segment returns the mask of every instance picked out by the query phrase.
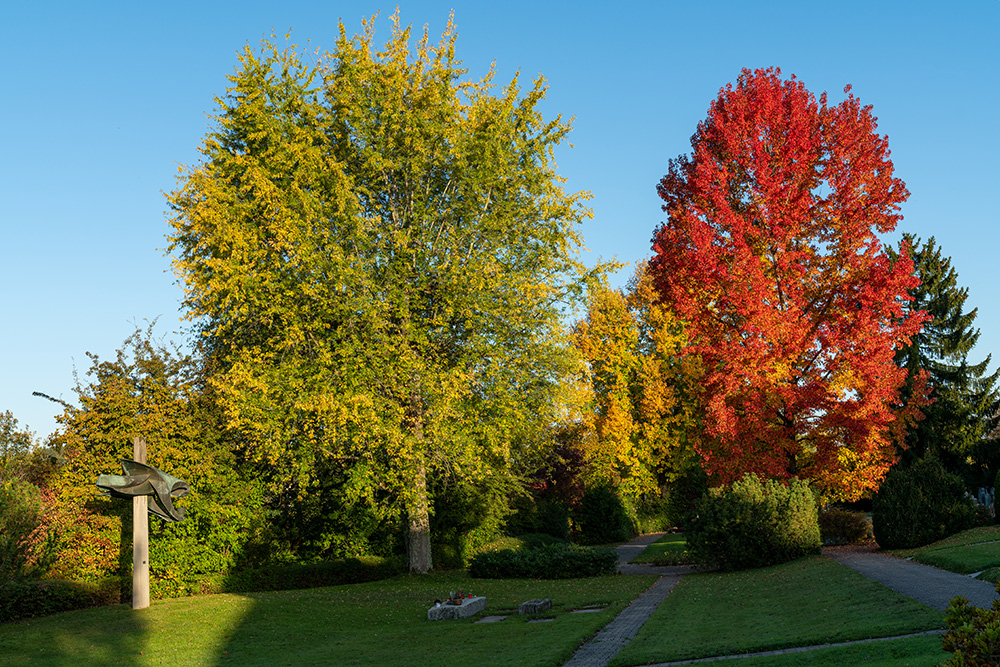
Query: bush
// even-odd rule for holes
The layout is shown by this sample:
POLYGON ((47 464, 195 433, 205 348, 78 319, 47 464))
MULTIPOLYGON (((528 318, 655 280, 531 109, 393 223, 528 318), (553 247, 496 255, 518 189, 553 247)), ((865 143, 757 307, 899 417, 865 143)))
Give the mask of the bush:
POLYGON ((296 564, 243 570, 231 573, 225 578, 222 588, 225 592, 278 591, 360 583, 385 579, 404 572, 405 564, 401 558, 363 557, 321 562, 309 564, 296 564))
POLYGON ((925 545, 976 525, 977 520, 974 502, 966 496, 964 485, 959 477, 946 471, 937 459, 927 458, 917 462, 907 469, 893 469, 887 476, 873 501, 872 518, 874 536, 880 547, 887 549, 913 548, 925 545))
POLYGON ((44 572, 53 558, 55 542, 50 535, 44 534, 43 509, 39 489, 31 483, 17 479, 0 480, 0 585, 12 580, 36 576, 44 572))
POLYGON ((118 604, 122 598, 122 580, 117 577, 110 577, 95 583, 81 583, 58 580, 30 581, 12 581, 0 586, 0 624, 27 618, 39 617, 56 613, 98 606, 118 604))
MULTIPOLYGON (((1000 601, 994 601, 991 609, 985 609, 972 606, 966 598, 959 596, 951 600, 945 614, 948 629, 942 639, 942 649, 954 654, 943 665, 947 667, 987 667, 997 665, 1000 658, 1000 601)), ((1000 593, 1000 583, 996 588, 1000 593)))
POLYGON ((820 535, 824 545, 844 545, 862 541, 869 537, 871 531, 869 523, 864 513, 840 508, 831 507, 820 511, 818 516, 820 535))
POLYGON ((794 478, 786 484, 773 480, 762 481, 755 475, 749 474, 730 486, 713 489, 696 506, 697 517, 691 522, 686 533, 688 547, 694 561, 714 565, 725 570, 732 570, 773 565, 817 552, 821 545, 815 500, 807 482, 794 478))
POLYGON ((480 552, 472 560, 469 567, 470 576, 476 578, 525 578, 556 579, 595 576, 615 573, 619 557, 613 549, 596 547, 587 548, 563 543, 554 543, 530 548, 480 552))
POLYGON ((600 486, 588 490, 581 499, 580 506, 573 515, 575 526, 574 537, 580 544, 605 544, 627 541, 636 535, 636 528, 634 522, 620 497, 610 487, 600 486))

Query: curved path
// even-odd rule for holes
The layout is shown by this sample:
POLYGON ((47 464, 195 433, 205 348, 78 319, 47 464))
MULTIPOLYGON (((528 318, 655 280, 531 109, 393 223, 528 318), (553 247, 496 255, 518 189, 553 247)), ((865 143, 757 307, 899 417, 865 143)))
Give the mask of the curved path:
POLYGON ((943 612, 953 597, 963 595, 975 606, 989 608, 995 600, 1000 598, 993 584, 912 561, 874 552, 868 549, 828 547, 823 550, 824 555, 897 592, 943 612))

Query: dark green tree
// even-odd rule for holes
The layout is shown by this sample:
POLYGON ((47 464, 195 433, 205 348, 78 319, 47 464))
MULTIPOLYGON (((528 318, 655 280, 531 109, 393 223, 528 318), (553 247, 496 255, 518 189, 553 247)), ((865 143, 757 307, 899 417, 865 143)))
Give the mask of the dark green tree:
MULTIPOLYGON (((903 459, 904 466, 933 453, 952 471, 962 473, 970 484, 988 484, 996 470, 991 462, 996 445, 989 439, 997 425, 997 413, 1000 400, 996 383, 1000 369, 987 376, 990 354, 980 363, 972 363, 967 359, 980 336, 980 330, 974 327, 978 309, 966 310, 968 288, 958 286, 958 277, 949 257, 944 256, 932 236, 925 244, 910 234, 904 234, 904 243, 910 244, 916 274, 921 280, 920 286, 910 291, 913 299, 907 307, 912 311, 924 310, 933 317, 907 346, 900 348, 896 355, 897 364, 908 369, 911 384, 918 371, 926 371, 933 403, 922 409, 926 417, 908 432, 906 440, 908 447, 903 459)), ((894 259, 899 251, 889 249, 894 259)))

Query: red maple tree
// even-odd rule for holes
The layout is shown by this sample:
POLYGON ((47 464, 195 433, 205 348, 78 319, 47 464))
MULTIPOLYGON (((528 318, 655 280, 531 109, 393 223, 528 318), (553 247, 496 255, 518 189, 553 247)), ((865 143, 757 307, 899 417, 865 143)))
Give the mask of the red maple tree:
POLYGON ((867 489, 876 488, 894 459, 902 419, 914 416, 900 409, 898 391, 907 374, 893 363, 894 350, 920 329, 926 315, 903 312, 908 290, 918 283, 906 248, 895 262, 885 253, 877 234, 892 231, 901 217, 900 205, 909 195, 902 180, 894 177, 887 137, 878 135, 875 116, 845 87, 846 100, 830 107, 825 92, 818 100, 794 77, 783 81, 779 69, 743 70, 737 84, 722 89, 692 138, 692 153, 673 160, 657 188, 669 219, 655 232, 652 271, 662 298, 686 321, 691 353, 701 354, 704 371, 705 438, 697 446, 709 474, 725 484, 750 471, 776 478, 809 477, 839 497, 856 497, 867 489))

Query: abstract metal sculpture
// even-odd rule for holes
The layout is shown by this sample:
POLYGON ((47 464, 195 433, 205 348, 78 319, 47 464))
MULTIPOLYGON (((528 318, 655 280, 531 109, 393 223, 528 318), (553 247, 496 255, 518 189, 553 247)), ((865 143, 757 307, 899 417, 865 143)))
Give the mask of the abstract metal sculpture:
POLYGON ((148 514, 152 513, 169 522, 181 521, 185 515, 184 509, 173 507, 173 498, 188 495, 189 486, 187 482, 146 465, 146 442, 143 437, 133 437, 133 459, 120 459, 124 475, 100 475, 96 484, 104 496, 132 499, 133 556, 132 609, 143 609, 149 607, 149 591, 148 514), (153 504, 147 503, 152 496, 153 504))
POLYGON ((120 459, 124 475, 99 475, 96 486, 104 492, 100 495, 121 498, 132 498, 142 496, 150 496, 153 502, 148 507, 148 512, 170 522, 177 522, 185 517, 185 509, 173 507, 173 498, 185 496, 189 491, 189 486, 186 481, 172 476, 157 469, 130 459, 120 459))

